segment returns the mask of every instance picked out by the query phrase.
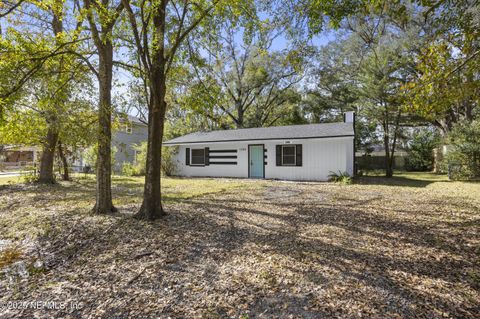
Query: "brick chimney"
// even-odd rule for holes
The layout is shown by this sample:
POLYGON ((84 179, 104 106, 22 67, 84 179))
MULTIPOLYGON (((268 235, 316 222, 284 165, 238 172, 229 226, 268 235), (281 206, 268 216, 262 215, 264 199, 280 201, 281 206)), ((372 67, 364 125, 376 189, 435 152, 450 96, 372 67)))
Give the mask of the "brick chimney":
POLYGON ((343 117, 345 123, 354 123, 355 121, 355 112, 351 111, 347 111, 349 112, 344 112, 343 117))

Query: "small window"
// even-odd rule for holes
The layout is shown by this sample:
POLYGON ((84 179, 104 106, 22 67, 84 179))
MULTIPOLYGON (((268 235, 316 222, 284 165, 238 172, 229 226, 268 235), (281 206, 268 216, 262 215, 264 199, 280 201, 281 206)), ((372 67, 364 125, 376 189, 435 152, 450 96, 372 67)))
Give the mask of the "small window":
POLYGON ((289 146, 283 145, 282 148, 282 165, 290 165, 295 166, 296 164, 296 146, 294 145, 287 145, 289 146))
POLYGON ((205 149, 192 149, 191 152, 191 165, 205 165, 205 149))
POLYGON ((128 134, 132 134, 133 130, 132 128, 132 124, 131 122, 127 122, 125 125, 125 132, 128 134))

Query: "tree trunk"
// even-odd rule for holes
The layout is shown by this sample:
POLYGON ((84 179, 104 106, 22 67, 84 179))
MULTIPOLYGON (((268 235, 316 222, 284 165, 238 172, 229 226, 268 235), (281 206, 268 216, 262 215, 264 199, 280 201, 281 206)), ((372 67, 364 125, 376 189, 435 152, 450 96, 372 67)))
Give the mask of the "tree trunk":
MULTIPOLYGON (((139 219, 150 220, 154 220, 165 215, 161 201, 161 152, 162 150, 161 143, 163 136, 165 109, 164 105, 149 114, 148 142, 147 149, 146 170, 143 201, 140 211, 134 216, 139 219)), ((154 108, 157 106, 155 101, 154 103, 154 108)), ((161 104, 165 105, 165 101, 160 103, 161 104)))
POLYGON ((242 105, 240 100, 236 101, 235 102, 237 112, 237 116, 236 127, 239 128, 243 128, 244 126, 244 109, 242 105))
MULTIPOLYGON (((387 155, 388 160, 388 164, 386 173, 386 177, 392 177, 393 175, 395 159, 394 157, 395 153, 397 138, 400 125, 401 110, 400 106, 399 108, 395 119, 395 122, 393 130, 393 138, 391 146, 389 144, 389 152, 386 154, 390 153, 388 157, 387 155)), ((387 142, 387 146, 390 141, 389 137, 388 135, 387 142)), ((390 133, 390 126, 388 130, 390 133)), ((388 126, 388 122, 387 120, 387 124, 388 126)))
POLYGON ((389 140, 389 136, 385 134, 384 138, 385 158, 385 176, 389 178, 393 176, 393 162, 391 159, 390 149, 389 140))
POLYGON ((384 138, 385 160, 385 177, 389 178, 393 176, 393 170, 392 163, 390 160, 390 135, 387 109, 385 112, 385 118, 382 123, 382 125, 384 133, 384 138))
POLYGON ((93 209, 94 214, 104 214, 117 211, 112 202, 111 183, 111 123, 112 109, 111 96, 113 65, 113 47, 111 42, 108 40, 99 50, 99 94, 98 123, 98 149, 96 171, 96 203, 93 209))
POLYGON ((39 182, 42 183, 51 184, 55 183, 53 168, 54 164, 54 158, 56 146, 58 138, 58 132, 53 125, 49 125, 49 126, 45 143, 43 144, 42 155, 41 159, 40 166, 39 182))
POLYGON ((154 11, 153 17, 154 33, 154 40, 158 46, 153 50, 152 59, 152 63, 150 71, 150 83, 151 105, 149 105, 148 128, 148 137, 146 167, 146 171, 143 200, 142 205, 139 211, 134 217, 138 219, 154 220, 165 215, 161 201, 161 152, 166 106, 165 98, 166 94, 166 63, 164 43, 166 31, 166 9, 167 1, 162 1, 160 5, 154 11))
MULTIPOLYGON (((54 163, 56 146, 58 139, 58 118, 53 114, 47 112, 47 123, 48 129, 45 143, 43 145, 40 167, 39 182, 42 183, 54 183, 55 181, 53 169, 54 163)), ((63 32, 63 25, 62 20, 63 12, 63 3, 59 0, 54 1, 62 10, 52 10, 53 14, 52 24, 53 34, 56 36, 63 32)), ((59 78, 60 76, 63 64, 61 59, 59 66, 59 78)))
POLYGON ((64 152, 62 144, 60 140, 58 142, 58 154, 62 163, 63 168, 62 179, 65 181, 70 181, 69 172, 68 162, 64 152))

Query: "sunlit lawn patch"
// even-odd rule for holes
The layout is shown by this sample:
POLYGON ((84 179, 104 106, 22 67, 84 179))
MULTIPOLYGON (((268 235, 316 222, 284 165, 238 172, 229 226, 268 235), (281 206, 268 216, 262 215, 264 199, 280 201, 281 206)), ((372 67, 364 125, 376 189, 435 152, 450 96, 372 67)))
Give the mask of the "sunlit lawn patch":
POLYGON ((0 186, 2 185, 6 185, 20 183, 23 181, 21 176, 0 176, 0 186))

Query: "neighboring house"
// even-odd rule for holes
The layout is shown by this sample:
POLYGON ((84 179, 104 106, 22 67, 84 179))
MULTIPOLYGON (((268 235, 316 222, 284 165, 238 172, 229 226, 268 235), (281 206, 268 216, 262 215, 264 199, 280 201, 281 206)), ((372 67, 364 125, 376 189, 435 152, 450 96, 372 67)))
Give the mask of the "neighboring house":
POLYGON ((38 159, 41 152, 39 148, 34 146, 8 145, 2 145, 0 152, 0 162, 2 169, 18 169, 27 166, 35 165, 34 164, 38 159))
POLYGON ((148 135, 148 126, 137 118, 129 115, 126 120, 120 120, 120 125, 119 129, 115 130, 112 135, 112 146, 116 148, 114 166, 114 171, 120 172, 124 163, 133 163, 136 161, 137 153, 135 146, 147 141, 148 135))
MULTIPOLYGON (((142 142, 146 142, 148 137, 148 126, 138 118, 128 115, 126 119, 122 117, 119 121, 119 127, 112 132, 112 148, 114 148, 114 160, 113 171, 118 173, 122 171, 122 166, 126 163, 135 163, 137 156, 136 146, 141 144, 142 142)), ((89 166, 93 168, 93 164, 88 162, 81 155, 73 166, 78 168, 78 170, 84 170, 84 168, 89 166)))
POLYGON ((176 166, 176 174, 180 176, 260 178, 292 180, 300 180, 321 181, 326 180, 331 172, 346 172, 352 176, 354 172, 354 112, 346 112, 342 123, 313 124, 276 127, 242 129, 193 133, 167 141, 163 144, 167 146, 177 146, 177 152, 174 158, 176 166))
MULTIPOLYGON (((116 147, 113 171, 120 173, 124 162, 135 163, 137 152, 134 147, 147 140, 148 136, 148 126, 137 118, 129 115, 126 119, 121 118, 119 128, 114 130, 112 134, 112 147, 116 147)), ((34 146, 30 147, 17 145, 5 145, 0 152, 0 163, 2 163, 2 167, 11 168, 29 165, 33 165, 40 161, 41 151, 41 146, 34 146)), ((75 159, 71 165, 71 169, 78 172, 84 170, 85 166, 93 166, 93 163, 87 163, 84 158, 84 151, 82 150, 75 155, 75 159)))

